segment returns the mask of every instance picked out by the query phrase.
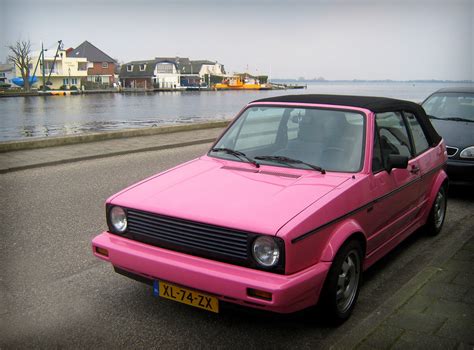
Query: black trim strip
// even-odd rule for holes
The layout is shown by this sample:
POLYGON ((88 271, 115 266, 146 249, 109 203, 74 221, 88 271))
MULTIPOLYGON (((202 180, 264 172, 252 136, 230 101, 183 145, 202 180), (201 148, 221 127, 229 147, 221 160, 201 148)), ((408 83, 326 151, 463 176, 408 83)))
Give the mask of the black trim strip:
POLYGON ((381 196, 366 204, 353 210, 334 219, 320 226, 315 229, 303 234, 302 235, 291 240, 291 243, 294 244, 316 233, 325 228, 346 218, 351 216, 356 213, 365 209, 401 191, 407 187, 415 183, 421 181, 425 177, 430 175, 440 169, 445 167, 445 162, 443 164, 431 170, 419 177, 390 192, 381 196))

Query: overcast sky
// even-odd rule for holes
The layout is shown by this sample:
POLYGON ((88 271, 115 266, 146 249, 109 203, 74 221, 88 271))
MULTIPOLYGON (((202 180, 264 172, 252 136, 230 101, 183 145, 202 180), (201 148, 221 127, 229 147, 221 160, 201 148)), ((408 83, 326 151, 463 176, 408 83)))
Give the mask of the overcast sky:
POLYGON ((229 73, 247 70, 251 73, 268 74, 273 78, 323 77, 327 79, 385 79, 402 80, 419 79, 474 80, 474 0, 400 0, 396 1, 382 0, 312 0, 155 0, 120 1, 106 0, 0 0, 0 60, 4 61, 8 53, 5 46, 19 39, 29 39, 37 50, 43 41, 46 47, 53 48, 57 40, 63 40, 65 47, 76 47, 86 39, 121 62, 153 58, 157 56, 176 56, 220 61, 229 73))

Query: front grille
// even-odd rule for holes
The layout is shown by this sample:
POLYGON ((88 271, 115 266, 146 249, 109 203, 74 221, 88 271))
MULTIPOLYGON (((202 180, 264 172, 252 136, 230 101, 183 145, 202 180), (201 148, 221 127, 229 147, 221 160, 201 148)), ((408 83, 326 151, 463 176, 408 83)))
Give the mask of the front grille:
POLYGON ((447 153, 448 157, 452 157, 455 156, 458 151, 458 148, 454 147, 446 146, 447 153))
POLYGON ((157 246, 198 256, 224 261, 234 262, 242 264, 247 261, 248 253, 248 243, 251 234, 242 231, 206 224, 150 213, 131 209, 127 209, 128 225, 128 231, 127 236, 132 239, 157 246))

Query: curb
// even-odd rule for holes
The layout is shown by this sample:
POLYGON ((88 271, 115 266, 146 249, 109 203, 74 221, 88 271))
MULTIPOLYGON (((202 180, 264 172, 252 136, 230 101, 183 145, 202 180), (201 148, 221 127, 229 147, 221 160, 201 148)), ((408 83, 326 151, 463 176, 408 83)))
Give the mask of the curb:
POLYGON ((361 321, 358 326, 353 329, 348 333, 337 341, 330 348, 331 350, 336 349, 354 349, 378 327, 381 323, 392 315, 392 313, 404 304, 420 289, 429 281, 434 274, 440 270, 439 266, 447 261, 471 238, 472 234, 468 229, 464 229, 459 235, 458 239, 441 251, 429 262, 428 266, 423 269, 404 285, 400 287, 399 291, 391 297, 370 314, 367 318, 361 321))
POLYGON ((106 153, 98 154, 87 156, 71 158, 67 158, 53 161, 26 165, 22 166, 8 168, 4 169, 0 169, 0 174, 29 169, 41 167, 57 165, 76 162, 80 161, 97 159, 136 153, 161 150, 182 147, 195 145, 209 143, 215 141, 215 138, 209 138, 205 139, 195 140, 191 141, 178 143, 161 145, 148 147, 137 149, 132 149, 121 151, 106 153))
POLYGON ((131 137, 144 136, 150 136, 160 134, 206 129, 225 127, 229 124, 230 120, 223 120, 225 121, 220 121, 196 123, 184 125, 177 125, 121 130, 122 131, 101 132, 77 135, 65 136, 56 136, 43 138, 39 138, 34 140, 27 140, 0 142, 0 153, 22 150, 68 145, 80 143, 91 142, 131 137))

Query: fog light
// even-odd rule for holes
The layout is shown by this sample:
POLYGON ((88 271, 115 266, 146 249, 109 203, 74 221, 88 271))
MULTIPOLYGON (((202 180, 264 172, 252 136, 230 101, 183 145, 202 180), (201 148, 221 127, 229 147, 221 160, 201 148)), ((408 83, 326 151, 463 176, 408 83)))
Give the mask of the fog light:
POLYGON ((255 289, 249 288, 247 290, 247 294, 252 297, 258 298, 270 301, 272 300, 272 293, 255 289))
POLYGON ((107 257, 109 256, 108 250, 104 248, 99 247, 95 247, 95 251, 99 254, 107 257))

